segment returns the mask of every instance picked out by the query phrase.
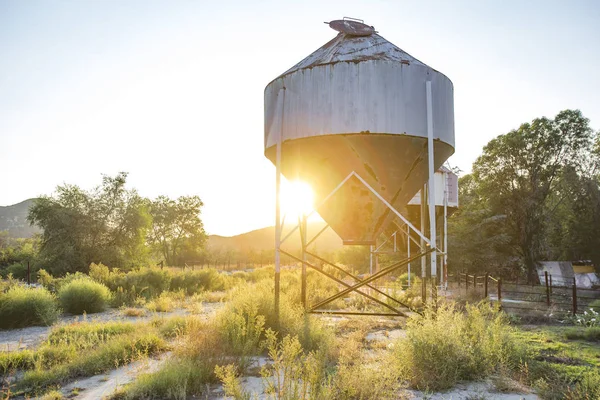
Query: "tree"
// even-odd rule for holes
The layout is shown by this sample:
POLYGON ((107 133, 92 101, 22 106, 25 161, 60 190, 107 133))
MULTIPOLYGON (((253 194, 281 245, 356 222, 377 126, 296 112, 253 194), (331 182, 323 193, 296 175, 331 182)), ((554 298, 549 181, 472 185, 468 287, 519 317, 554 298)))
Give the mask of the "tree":
POLYGON ((473 163, 473 177, 485 204, 490 209, 491 215, 505 218, 508 232, 514 240, 517 252, 527 272, 530 283, 536 278, 536 265, 544 253, 544 237, 547 221, 552 212, 548 200, 552 193, 557 193, 561 174, 568 168, 578 171, 586 159, 591 157, 593 132, 589 126, 589 121, 577 110, 567 110, 560 112, 554 119, 540 118, 524 124, 517 129, 493 139, 484 147, 483 154, 473 163))
POLYGON ((148 204, 153 223, 148 240, 162 256, 168 265, 182 265, 186 260, 182 259, 183 251, 197 253, 194 257, 200 257, 201 251, 206 240, 206 236, 200 216, 201 209, 203 203, 198 196, 183 196, 173 200, 165 196, 161 196, 148 204))
POLYGON ((151 221, 143 200, 134 190, 125 190, 127 173, 121 172, 115 177, 103 176, 102 184, 89 192, 81 189, 75 185, 58 186, 54 195, 40 197, 29 210, 28 221, 42 228, 40 255, 41 263, 54 274, 62 274, 67 272, 86 271, 92 262, 101 263, 115 267, 126 268, 143 264, 146 259, 145 237, 151 221))
POLYGON ((485 271, 493 271, 498 274, 509 275, 515 264, 514 250, 515 244, 512 236, 508 233, 505 215, 494 215, 493 211, 489 208, 484 196, 480 192, 479 186, 472 175, 468 174, 459 178, 459 192, 460 206, 453 216, 448 220, 448 242, 450 250, 448 260, 449 266, 456 271, 465 269, 471 273, 481 273, 485 271))

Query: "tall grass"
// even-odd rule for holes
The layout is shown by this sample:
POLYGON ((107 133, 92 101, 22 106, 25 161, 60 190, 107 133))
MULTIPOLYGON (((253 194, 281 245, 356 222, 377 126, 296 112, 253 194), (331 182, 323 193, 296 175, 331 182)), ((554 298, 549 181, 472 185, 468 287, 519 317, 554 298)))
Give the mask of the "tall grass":
POLYGON ((101 312, 105 310, 112 297, 109 289, 104 285, 87 278, 78 278, 61 287, 58 293, 59 298, 62 306, 65 311, 74 314, 93 313, 101 312))
POLYGON ((513 337, 505 315, 490 308, 488 304, 483 303, 479 305, 467 305, 464 312, 457 310, 454 304, 443 304, 437 311, 427 310, 424 316, 414 317, 409 320, 406 327, 407 335, 395 343, 394 352, 396 363, 400 376, 416 388, 427 390, 441 390, 451 388, 459 381, 480 379, 489 375, 500 368, 507 370, 517 370, 526 354, 513 337))
POLYGON ((48 291, 43 288, 29 288, 18 285, 10 287, 6 293, 0 293, 0 329, 11 329, 30 326, 41 325, 49 325, 56 321, 60 313, 55 297, 48 291))

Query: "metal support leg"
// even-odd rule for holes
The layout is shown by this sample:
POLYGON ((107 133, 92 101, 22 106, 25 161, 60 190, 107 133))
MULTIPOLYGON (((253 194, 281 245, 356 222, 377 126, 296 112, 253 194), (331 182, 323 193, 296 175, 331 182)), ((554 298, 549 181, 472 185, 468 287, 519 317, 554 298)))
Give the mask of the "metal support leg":
POLYGON ((302 251, 302 266, 301 289, 301 299, 304 310, 306 311, 307 309, 306 286, 307 284, 307 267, 306 263, 307 259, 306 247, 307 229, 307 217, 303 214, 301 218, 301 229, 300 231, 302 251))
MULTIPOLYGON (((425 184, 421 190, 421 194, 420 215, 420 228, 421 232, 425 232, 426 220, 426 207, 427 189, 425 184)), ((422 290, 422 297, 424 303, 426 299, 425 279, 426 281, 426 258, 424 255, 421 259, 421 268, 422 290)), ((420 242, 421 252, 425 247, 425 242, 422 236, 420 242)))
POLYGON ((429 211, 430 244, 433 250, 430 257, 431 263, 431 277, 437 277, 437 257, 436 246, 437 248, 436 231, 435 194, 436 193, 435 182, 434 157, 433 124, 432 93, 431 81, 426 81, 427 113, 428 148, 428 166, 429 174, 428 189, 429 211))
POLYGON ((282 101, 281 105, 282 109, 282 116, 279 137, 276 146, 276 205, 275 238, 275 267, 274 288, 275 292, 274 307, 275 315, 276 319, 275 323, 277 328, 279 328, 280 295, 280 259, 281 233, 281 209, 280 205, 281 177, 281 164, 282 142, 283 138, 282 135, 284 123, 284 116, 283 109, 285 102, 285 89, 284 87, 281 94, 282 96, 282 101))

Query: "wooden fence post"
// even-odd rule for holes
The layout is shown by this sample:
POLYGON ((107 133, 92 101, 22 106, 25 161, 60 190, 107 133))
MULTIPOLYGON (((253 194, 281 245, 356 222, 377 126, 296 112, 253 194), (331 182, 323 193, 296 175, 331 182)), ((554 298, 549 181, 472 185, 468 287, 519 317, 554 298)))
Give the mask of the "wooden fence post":
POLYGON ((550 291, 551 296, 552 294, 552 288, 553 286, 552 275, 549 275, 549 279, 550 291))
POLYGON ((544 271, 545 275, 546 296, 546 301, 548 308, 550 305, 550 295, 549 282, 549 278, 548 271, 544 271))
POLYGON ((487 300, 488 296, 488 287, 489 273, 487 273, 485 274, 484 287, 484 296, 487 300))
POLYGON ((468 292, 469 283, 468 274, 468 273, 466 270, 465 275, 465 287, 468 292))
POLYGON ((577 312, 577 294, 576 279, 574 276, 573 280, 572 293, 572 299, 573 305, 572 303, 573 310, 573 314, 574 316, 577 312))
POLYGON ((28 259, 27 264, 27 284, 30 285, 31 283, 30 265, 30 262, 28 259))
POLYGON ((497 282, 497 286, 498 294, 497 292, 499 309, 502 309, 502 280, 500 277, 497 282))
POLYGON ((437 285, 436 278, 435 276, 431 278, 432 280, 432 289, 431 287, 432 293, 432 300, 433 306, 435 311, 437 311, 437 285))

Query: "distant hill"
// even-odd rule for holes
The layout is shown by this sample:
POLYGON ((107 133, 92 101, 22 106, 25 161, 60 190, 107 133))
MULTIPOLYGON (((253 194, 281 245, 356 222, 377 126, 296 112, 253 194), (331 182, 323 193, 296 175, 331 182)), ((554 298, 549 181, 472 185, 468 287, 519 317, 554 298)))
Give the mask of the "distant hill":
POLYGON ((0 231, 8 231, 9 236, 17 238, 28 238, 41 231, 41 229, 35 226, 30 226, 26 219, 27 217, 29 208, 36 199, 29 199, 14 205, 8 206, 0 206, 0 231))
MULTIPOLYGON (((227 237, 216 235, 210 235, 208 239, 208 246, 217 249, 234 249, 242 252, 250 250, 258 251, 274 249, 275 227, 268 227, 233 236, 227 237)), ((342 247, 342 241, 332 229, 328 229, 319 236, 319 237, 309 248, 316 249, 320 252, 328 252, 337 250, 342 247)), ((294 252, 300 249, 300 240, 299 231, 297 230, 282 244, 282 248, 294 252)), ((325 226, 325 222, 312 222, 308 224, 307 240, 309 240, 325 226)), ((282 238, 286 236, 293 226, 285 227, 282 238)))

